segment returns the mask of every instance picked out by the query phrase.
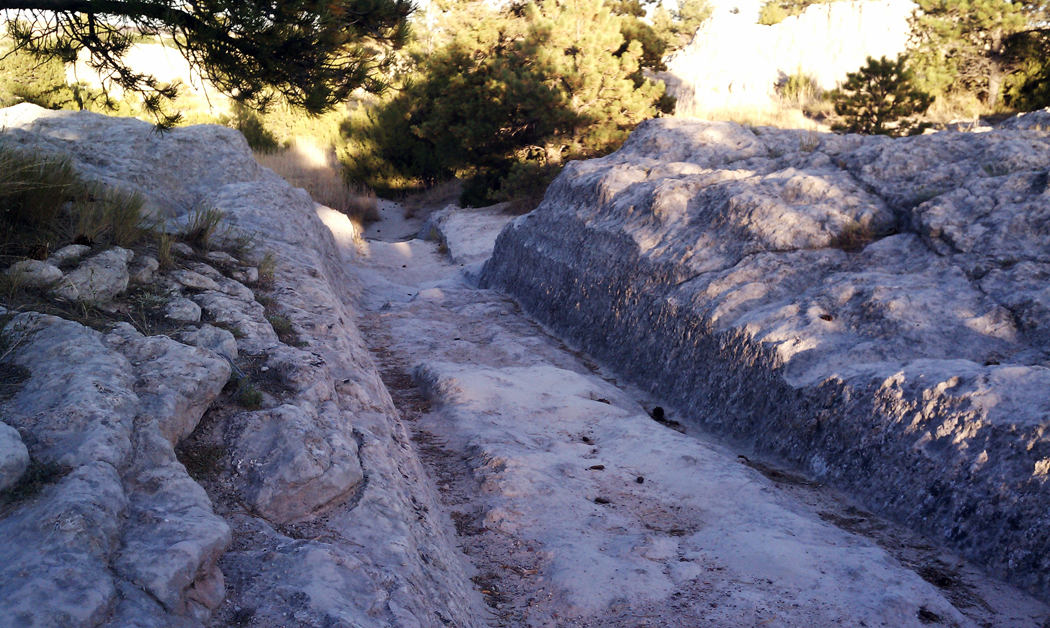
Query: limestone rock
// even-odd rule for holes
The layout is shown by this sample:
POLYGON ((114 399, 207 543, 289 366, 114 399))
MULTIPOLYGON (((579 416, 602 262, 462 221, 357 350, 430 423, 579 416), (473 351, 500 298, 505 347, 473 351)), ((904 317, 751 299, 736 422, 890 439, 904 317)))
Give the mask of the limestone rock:
POLYGON ((17 262, 7 269, 6 274, 29 287, 41 287, 49 285, 61 279, 64 273, 52 263, 35 260, 23 260, 17 262))
POLYGON ((230 331, 212 326, 208 324, 204 324, 198 329, 187 331, 180 334, 179 338, 182 342, 209 350, 225 358, 231 362, 236 362, 238 355, 237 343, 234 336, 230 331))
POLYGON ((0 423, 0 491, 4 491, 18 483, 28 466, 29 462, 29 451, 23 443, 19 434, 15 429, 5 423, 0 423))
MULTIPOLYGON (((0 617, 17 617, 21 626, 98 626, 116 605, 118 588, 126 581, 150 592, 170 615, 205 619, 211 610, 199 600, 215 601, 216 562, 229 543, 229 527, 212 513, 210 500, 176 460, 173 444, 191 432, 230 374, 228 362, 204 349, 189 347, 162 336, 144 338, 128 324, 119 324, 106 337, 77 323, 30 312, 15 317, 4 330, 16 342, 9 359, 32 372, 18 394, 2 406, 6 416, 25 436, 25 442, 37 460, 53 466, 57 478, 36 497, 0 520, 0 534, 7 542, 0 544, 0 617)), ((180 622, 171 617, 157 625, 176 625, 180 622)), ((127 626, 138 619, 126 616, 127 626)))
POLYGON ((60 266, 75 262, 90 252, 90 246, 72 244, 74 245, 68 245, 52 253, 47 262, 55 266, 60 266))
POLYGON ((321 428, 316 417, 310 416, 307 409, 289 405, 283 405, 273 409, 249 415, 243 428, 233 439, 237 458, 243 461, 238 471, 247 477, 244 493, 245 501, 271 521, 285 523, 303 519, 338 498, 347 496, 363 479, 356 442, 351 436, 321 428))
POLYGON ((219 290, 219 287, 215 280, 192 270, 175 270, 170 273, 171 278, 183 286, 189 288, 203 290, 219 290))
POLYGON ((1039 131, 946 132, 904 139, 819 134, 680 119, 661 119, 642 123, 618 152, 600 159, 569 164, 549 189, 542 206, 503 229, 481 283, 509 291, 535 317, 709 429, 745 441, 861 498, 868 507, 913 526, 1033 591, 1050 591, 1050 564, 1042 558, 1050 538, 1050 486, 1036 470, 1050 457, 1050 426, 1044 408, 1050 406, 1050 291, 1050 241, 1049 144, 1039 131))
POLYGON ((152 282, 154 274, 159 268, 159 263, 157 259, 148 255, 141 255, 136 258, 131 266, 130 275, 130 279, 131 283, 144 284, 152 282))
POLYGON ((127 289, 130 277, 127 266, 134 256, 131 250, 114 247, 84 261, 74 270, 65 275, 52 291, 55 296, 72 301, 80 301, 90 303, 106 303, 127 289))
POLYGON ((185 298, 176 298, 169 302, 165 308, 165 316, 173 320, 183 322, 196 322, 200 321, 201 315, 201 308, 194 302, 185 298))
MULTIPOLYGON (((193 289, 192 298, 220 330, 179 337, 201 347, 235 344, 245 370, 291 420, 282 427, 272 408, 261 413, 266 431, 286 440, 271 450, 255 451, 270 436, 249 430, 254 413, 233 413, 222 425, 206 424, 227 458, 220 480, 237 502, 275 491, 276 517, 310 516, 321 509, 332 514, 308 523, 323 527, 323 538, 287 538, 251 504, 250 510, 218 504, 240 534, 222 558, 222 576, 212 562, 227 537, 168 450, 171 440, 193 424, 191 412, 174 424, 160 421, 144 407, 185 407, 157 387, 157 374, 135 356, 162 348, 159 358, 204 360, 146 340, 121 333, 55 342, 54 377, 27 383, 27 389, 58 393, 67 385, 87 404, 83 412, 19 414, 17 426, 40 423, 25 440, 32 454, 76 450, 69 460, 96 459, 87 453, 113 451, 114 516, 89 529, 107 532, 99 559, 61 549, 68 537, 48 536, 47 524, 27 529, 22 538, 8 534, 15 515, 25 524, 45 519, 17 513, 0 520, 0 538, 27 540, 0 544, 0 618, 30 612, 29 625, 194 628, 225 593, 229 601, 219 609, 254 608, 256 625, 362 625, 479 626, 469 582, 443 525, 430 514, 440 512, 433 490, 416 480, 423 472, 355 324, 352 307, 361 286, 347 267, 354 248, 332 234, 354 232, 346 215, 319 207, 309 196, 257 164, 240 132, 213 125, 180 128, 159 136, 149 123, 82 112, 59 112, 23 105, 0 111, 5 141, 36 150, 69 154, 77 170, 90 179, 139 191, 158 216, 176 218, 203 204, 224 212, 240 234, 262 234, 277 263, 272 292, 310 350, 282 346, 251 291, 195 271, 193 248, 172 246, 190 269, 215 282, 219 289, 193 289), (69 370, 62 366, 86 347, 103 348, 105 359, 69 370), (96 408, 105 401, 115 405, 129 390, 125 413, 96 408), (86 610, 63 615, 67 600, 82 600, 86 610), (21 572, 43 574, 29 583, 17 582, 21 572), (171 402, 138 402, 155 393, 171 402), (90 575, 64 578, 62 568, 90 575), (81 385, 79 372, 98 370, 81 385), (49 559, 62 551, 69 564, 49 559), (65 590, 40 583, 64 581, 65 590)), ((5 420, 29 396, 19 395, 3 408, 5 420)), ((174 280, 162 275, 154 281, 166 290, 174 280)), ((237 623, 222 614, 209 623, 237 623)), ((107 478, 103 472, 83 470, 87 477, 107 478)), ((180 378, 172 386, 191 385, 180 378)))
POLYGON ((171 245, 171 251, 183 257, 192 257, 196 255, 196 253, 192 247, 184 243, 180 242, 176 242, 171 245))

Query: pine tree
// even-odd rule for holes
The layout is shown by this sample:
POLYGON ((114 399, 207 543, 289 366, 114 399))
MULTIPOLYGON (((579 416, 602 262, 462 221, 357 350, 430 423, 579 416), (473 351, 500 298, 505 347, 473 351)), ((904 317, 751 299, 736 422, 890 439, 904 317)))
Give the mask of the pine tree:
POLYGON ((928 125, 920 124, 907 118, 926 112, 932 102, 932 97, 914 87, 910 71, 906 67, 907 57, 902 55, 895 60, 890 60, 883 56, 878 61, 868 56, 866 65, 856 72, 848 73, 846 83, 830 94, 837 114, 845 119, 832 127, 837 131, 898 136, 921 133, 928 125))
POLYGON ((599 0, 551 0, 497 13, 477 3, 468 27, 426 40, 427 50, 414 53, 419 69, 396 98, 384 104, 370 119, 359 113, 351 140, 367 142, 377 151, 371 157, 358 150, 347 156, 350 175, 370 183, 382 181, 426 185, 457 175, 469 179, 463 200, 474 205, 531 194, 567 160, 603 154, 616 149, 638 122, 657 114, 655 105, 663 95, 663 85, 639 78, 644 47, 637 40, 625 45, 621 30, 624 18, 615 14, 599 0))
POLYGON ((1039 5, 1026 6, 1004 0, 917 0, 919 8, 912 19, 913 52, 911 56, 919 87, 935 95, 965 90, 983 97, 986 106, 993 108, 998 104, 1004 80, 1011 69, 1006 47, 1009 36, 1027 29, 1039 5))

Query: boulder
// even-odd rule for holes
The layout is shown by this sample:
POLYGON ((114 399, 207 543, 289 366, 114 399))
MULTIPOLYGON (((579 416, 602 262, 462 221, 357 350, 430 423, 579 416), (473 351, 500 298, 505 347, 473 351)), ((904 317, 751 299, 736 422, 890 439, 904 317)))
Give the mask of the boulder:
POLYGON ((185 298, 176 298, 169 302, 165 307, 165 317, 180 322, 196 322, 200 321, 201 315, 201 308, 194 302, 185 298))
POLYGON ((131 283, 144 284, 152 282, 154 274, 159 268, 159 263, 157 259, 148 255, 140 255, 134 261, 131 267, 130 274, 130 279, 131 283))
POLYGON ((89 246, 73 244, 74 245, 68 245, 52 253, 48 259, 48 263, 57 266, 73 263, 89 253, 91 249, 89 246))
POLYGON ((12 265, 7 269, 6 274, 24 285, 31 287, 45 287, 61 279, 63 275, 62 271, 55 265, 49 262, 44 262, 36 260, 22 260, 12 265))
POLYGON ((364 479, 358 455, 358 444, 352 437, 322 426, 335 415, 326 416, 323 409, 320 417, 306 409, 291 405, 283 405, 273 409, 254 413, 245 418, 243 427, 230 437, 238 459, 247 462, 238 471, 247 478, 242 490, 245 501, 269 520, 284 523, 301 520, 341 497, 347 496, 364 479))
POLYGON ((89 303, 107 303, 126 290, 130 279, 128 264, 135 255, 131 250, 114 247, 84 261, 74 270, 70 272, 52 289, 52 293, 58 298, 89 303))
POLYGON ((238 356, 237 342, 234 336, 230 331, 207 324, 203 324, 199 329, 194 329, 183 332, 178 336, 179 340, 187 344, 207 349, 223 357, 232 363, 236 361, 238 356))
POLYGON ((618 152, 600 159, 570 163, 550 187, 540 208, 505 227, 483 272, 481 284, 506 290, 538 319, 708 429, 746 443, 849 492, 871 509, 904 522, 1034 592, 1050 591, 1050 485, 1040 473, 1050 455, 1050 372, 1046 367, 1050 346, 1050 242, 1049 141, 1038 131, 945 132, 903 139, 822 134, 680 119, 659 119, 642 123, 618 152))
POLYGON ((28 467, 29 461, 29 455, 28 450, 22 441, 18 431, 5 423, 0 423, 0 491, 4 491, 18 483, 28 467))
POLYGON ((201 290, 218 290, 219 287, 215 280, 200 273, 190 270, 175 270, 170 273, 170 277, 183 286, 189 288, 201 290))

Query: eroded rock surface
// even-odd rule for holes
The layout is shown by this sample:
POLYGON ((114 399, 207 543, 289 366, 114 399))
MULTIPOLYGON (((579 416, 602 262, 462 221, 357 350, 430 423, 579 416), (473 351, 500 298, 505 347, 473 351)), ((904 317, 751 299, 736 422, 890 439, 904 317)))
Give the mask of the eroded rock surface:
POLYGON ((1049 375, 1050 312, 1046 279, 1050 274, 1050 199, 1047 195, 1050 144, 1044 132, 942 133, 906 139, 828 135, 671 119, 644 122, 617 154, 569 165, 549 190, 540 208, 505 228, 483 273, 482 283, 509 291, 532 315, 643 386, 674 403, 693 421, 799 466, 819 479, 846 489, 872 508, 906 523, 1036 592, 1050 590, 1049 375))
POLYGON ((147 123, 86 113, 52 112, 24 104, 0 112, 6 141, 38 151, 66 153, 84 176, 144 194, 147 207, 185 223, 188 211, 205 206, 224 213, 225 223, 212 244, 223 253, 178 242, 170 247, 179 267, 159 269, 156 260, 137 263, 116 248, 84 259, 58 283, 110 260, 114 280, 97 285, 95 272, 67 297, 100 302, 127 288, 129 281, 153 282, 149 298, 161 298, 190 319, 200 313, 203 321, 165 336, 142 337, 125 324, 101 334, 71 322, 33 314, 17 316, 5 330, 18 348, 8 358, 32 370, 32 376, 0 412, 18 430, 34 462, 53 466, 40 492, 0 512, 0 618, 15 617, 16 625, 199 628, 204 625, 271 626, 476 626, 469 581, 445 531, 437 501, 353 322, 356 283, 344 267, 355 229, 345 216, 318 204, 257 163, 240 133, 218 126, 189 127, 158 136, 147 123), (246 234, 258 234, 256 250, 231 255, 246 234))

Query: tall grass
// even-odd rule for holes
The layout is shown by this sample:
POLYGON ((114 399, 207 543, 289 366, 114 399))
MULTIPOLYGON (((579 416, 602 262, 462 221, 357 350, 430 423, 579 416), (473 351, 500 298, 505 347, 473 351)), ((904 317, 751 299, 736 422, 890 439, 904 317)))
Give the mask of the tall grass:
POLYGON ((332 149, 304 139, 293 141, 290 147, 271 153, 256 152, 255 157, 260 164, 271 169, 294 186, 304 188, 317 202, 342 212, 363 224, 379 220, 376 196, 371 190, 347 184, 342 175, 342 167, 332 149))
POLYGON ((101 186, 81 179, 76 173, 69 158, 46 155, 0 143, 0 255, 7 258, 29 256, 43 258, 58 248, 71 242, 111 244, 124 247, 133 246, 145 238, 156 224, 143 212, 143 199, 137 194, 101 186))

